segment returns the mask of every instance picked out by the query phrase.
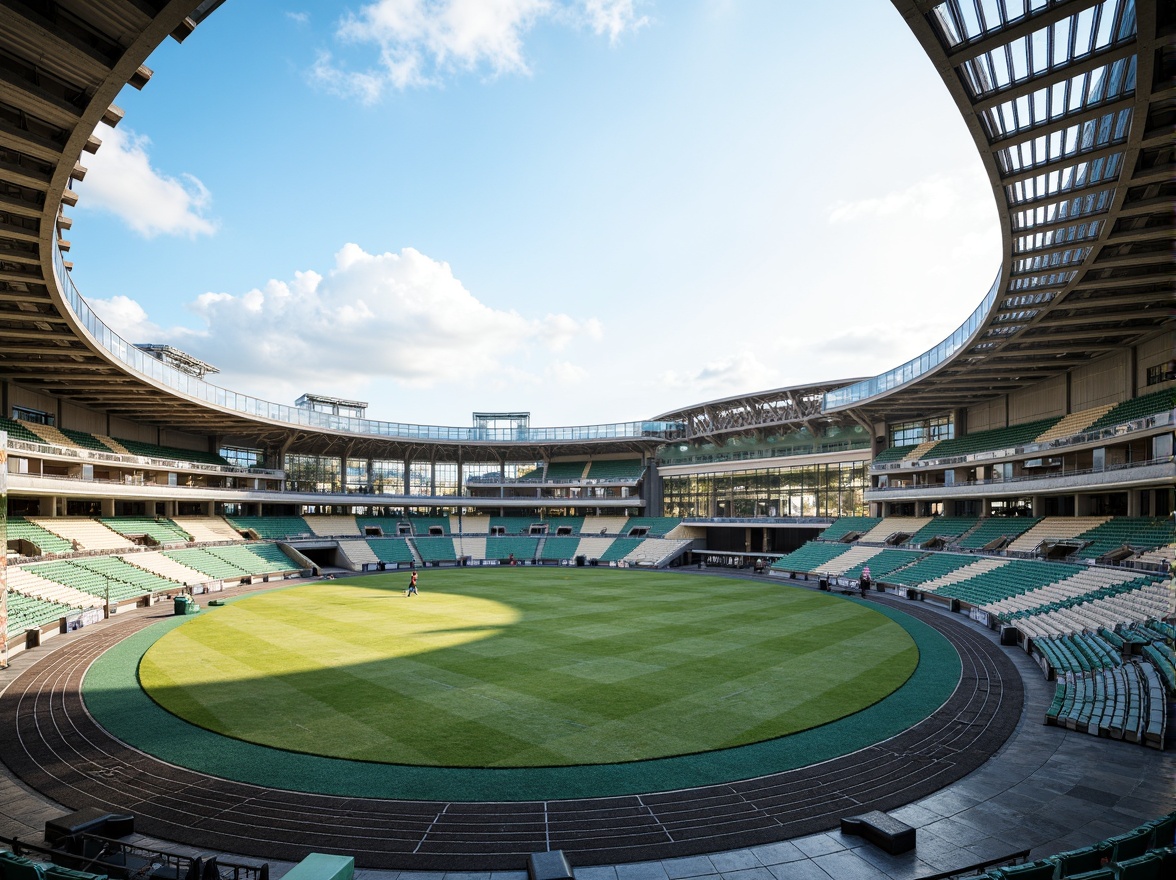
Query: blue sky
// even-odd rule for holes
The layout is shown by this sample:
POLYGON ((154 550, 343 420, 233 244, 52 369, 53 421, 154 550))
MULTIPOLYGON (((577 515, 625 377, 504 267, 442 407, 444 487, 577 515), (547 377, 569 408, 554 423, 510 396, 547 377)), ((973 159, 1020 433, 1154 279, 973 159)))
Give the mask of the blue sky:
POLYGON ((876 374, 922 352, 952 331, 983 297, 1000 263, 998 218, 977 153, 946 91, 899 15, 886 0, 820 4, 774 0, 418 0, 290 5, 229 0, 180 45, 168 40, 147 63, 157 72, 142 93, 127 88, 118 100, 127 116, 91 157, 71 233, 75 283, 108 323, 132 342, 170 342, 222 368, 217 384, 287 404, 304 391, 367 400, 372 418, 465 426, 472 410, 528 410, 537 426, 637 420, 683 405, 764 388, 876 374))

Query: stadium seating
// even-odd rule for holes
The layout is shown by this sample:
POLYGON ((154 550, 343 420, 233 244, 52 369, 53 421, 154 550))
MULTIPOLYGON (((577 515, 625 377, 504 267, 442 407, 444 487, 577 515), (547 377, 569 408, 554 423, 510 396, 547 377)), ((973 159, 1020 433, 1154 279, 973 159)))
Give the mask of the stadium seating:
POLYGON ((180 448, 176 447, 161 446, 125 438, 115 438, 130 454, 158 459, 162 459, 180 462, 189 462, 212 465, 220 467, 230 467, 229 462, 218 454, 205 451, 180 448))
POLYGON ((1116 405, 1089 426, 1086 431, 1095 431, 1136 420, 1168 410, 1176 409, 1176 388, 1169 388, 1134 398, 1116 405))
POLYGON ((413 516, 401 521, 411 524, 412 534, 419 536, 427 536, 433 533, 433 529, 440 529, 443 535, 451 535, 449 518, 444 516, 433 517, 413 516))
POLYGON ((549 482, 561 481, 559 482, 578 481, 583 479, 590 463, 586 461, 562 461, 560 462, 549 462, 547 466, 544 481, 549 482))
POLYGON ((817 537, 824 541, 838 541, 852 534, 865 534, 877 526, 882 520, 878 517, 841 517, 836 520, 817 537))
POLYGON ((645 538, 638 546, 625 555, 624 561, 630 564, 655 567, 662 565, 677 555, 692 543, 691 539, 645 538))
POLYGON ((0 430, 4 430, 8 435, 10 439, 39 444, 45 444, 45 441, 39 436, 31 431, 24 423, 8 418, 0 417, 0 430))
POLYGON ((74 589, 56 581, 44 578, 19 566, 8 567, 6 575, 9 589, 15 592, 79 609, 84 608, 96 607, 99 603, 94 595, 74 589))
POLYGON ((61 429, 61 434, 72 443, 80 447, 97 451, 110 453, 120 451, 114 449, 94 435, 79 431, 67 429, 61 429))
POLYGON ((877 464, 903 460, 907 455, 911 453, 917 448, 918 444, 891 446, 876 455, 873 461, 877 464))
POLYGON ((567 534, 572 535, 580 535, 583 530, 585 517, 581 516, 564 516, 560 517, 552 517, 547 520, 548 530, 548 536, 558 536, 561 530, 568 530, 567 534))
POLYGON ((619 537, 611 542, 607 549, 597 557, 601 562, 619 562, 624 560, 627 555, 637 549, 642 544, 643 538, 619 537))
POLYGON ((67 553, 72 551, 72 546, 70 542, 62 537, 23 517, 16 516, 7 519, 7 539, 11 541, 17 539, 26 541, 38 548, 40 555, 55 553, 67 553))
POLYGON ((486 538, 485 558, 491 559, 506 560, 512 555, 519 562, 534 560, 538 551, 539 538, 518 535, 491 537, 486 538))
POLYGON ((339 551, 354 565, 361 566, 378 563, 380 561, 378 557, 372 550, 368 542, 361 539, 347 540, 341 538, 338 542, 339 551))
POLYGON ((1072 565, 1023 560, 1013 560, 996 570, 982 573, 951 584, 940 586, 934 591, 936 595, 959 599, 975 606, 988 605, 1009 597, 1035 590, 1077 573, 1083 569, 1072 565))
POLYGON ((920 547, 937 539, 942 539, 945 544, 950 544, 977 525, 978 519, 971 518, 935 517, 909 538, 905 543, 910 546, 920 547))
POLYGON ((299 516, 235 516, 225 518, 232 526, 242 532, 251 531, 261 539, 278 540, 299 536, 309 536, 314 533, 305 520, 299 516))
POLYGON ((1176 539, 1172 518, 1115 517, 1076 536, 1079 540, 1091 542, 1077 552, 1077 557, 1096 559, 1121 548, 1130 547, 1136 554, 1172 543, 1176 539))
POLYGON ((621 530, 621 535, 631 535, 634 529, 647 529, 647 537, 664 537, 674 530, 681 522, 681 518, 675 517, 630 517, 621 530))
POLYGON ((1060 418, 1038 420, 1004 428, 973 432, 964 436, 940 441, 921 456, 922 461, 958 457, 986 451, 1008 449, 1026 445, 1058 423, 1060 418))
POLYGON ((540 559, 546 561, 558 561, 574 559, 581 539, 575 536, 555 536, 550 534, 544 539, 540 554, 540 559))
MULTIPOLYGON (((1010 564, 1010 560, 994 558, 982 558, 972 560, 966 565, 954 567, 945 574, 925 580, 918 585, 919 589, 925 592, 933 593, 942 588, 965 582, 970 579, 1002 568, 1010 564)), ((894 580, 901 580, 907 575, 905 571, 898 574, 894 580)))
MULTIPOLYGON (((872 580, 876 582, 884 580, 889 581, 892 572, 914 563, 921 559, 925 554, 918 551, 893 549, 884 549, 865 560, 837 573, 842 576, 857 579, 861 577, 862 569, 868 564, 872 580)), ((847 558, 853 550, 836 560, 840 562, 847 558)))
POLYGON ((256 575, 296 570, 297 566, 287 558, 284 564, 278 563, 281 568, 275 568, 275 563, 268 562, 247 550, 244 545, 229 545, 213 548, 164 551, 164 555, 186 567, 203 573, 212 579, 223 580, 235 580, 256 575))
POLYGON ((531 525, 542 521, 537 517, 517 516, 492 516, 489 520, 489 529, 487 534, 493 533, 514 536, 530 534, 531 525))
POLYGON ((456 535, 484 535, 489 534, 491 517, 482 515, 466 515, 462 517, 450 516, 450 533, 456 535))
POLYGON ((406 538, 401 537, 383 537, 379 538, 367 538, 367 545, 376 556, 379 562, 398 564, 411 564, 418 561, 406 538))
POLYGON ((1008 545, 1007 550, 1012 553, 1032 553, 1042 542, 1073 541, 1081 534, 1105 523, 1110 517, 1049 517, 1042 520, 1026 531, 1008 545))
POLYGON ((854 545, 849 547, 846 552, 831 559, 823 565, 821 572, 839 576, 853 569, 860 569, 862 565, 867 564, 875 557, 883 552, 882 548, 875 546, 854 545))
POLYGON ((1035 443, 1043 443, 1058 439, 1063 439, 1083 433, 1104 414, 1111 409, 1113 405, 1104 405, 1098 407, 1090 408, 1064 416, 1059 422, 1035 438, 1035 443))
MULTIPOLYGON (((116 576, 112 576, 90 566, 79 564, 72 560, 63 560, 26 566, 26 570, 40 577, 57 582, 100 599, 105 599, 108 590, 111 603, 119 603, 141 597, 151 590, 145 589, 136 582, 125 581, 116 576)), ((92 559, 110 559, 114 557, 95 557, 92 559)))
POLYGON ((803 545, 795 551, 782 557, 772 564, 771 568, 780 571, 811 572, 826 571, 825 567, 850 549, 849 545, 840 544, 821 541, 810 541, 803 545))
POLYGON ((605 537, 580 537, 574 556, 583 556, 586 560, 597 559, 602 559, 616 538, 604 536, 605 537))
POLYGON ((487 548, 488 537, 484 535, 455 535, 453 538, 459 557, 468 557, 474 560, 488 559, 487 548))
POLYGON ((370 537, 368 530, 380 530, 380 537, 391 537, 400 534, 399 529, 402 523, 408 528, 408 520, 396 517, 356 516, 357 526, 361 533, 370 537))
POLYGON ((965 567, 973 564, 977 561, 974 557, 960 554, 942 553, 931 553, 910 565, 890 574, 887 580, 893 584, 914 588, 931 581, 942 578, 965 567))
POLYGON ((590 464, 586 479, 591 480, 617 482, 635 482, 640 479, 644 471, 644 466, 640 459, 627 459, 625 460, 593 460, 590 464))
POLYGON ((302 517, 314 534, 327 537, 346 536, 358 536, 362 534, 358 527, 354 516, 341 516, 320 515, 302 517))
POLYGON ((860 543, 882 543, 891 541, 895 536, 904 535, 910 536, 916 534, 931 522, 931 517, 893 517, 885 517, 875 526, 859 538, 860 543))
POLYGON ((75 540, 80 550, 105 550, 114 551, 127 549, 134 546, 132 541, 108 528, 96 520, 79 517, 45 518, 30 518, 30 521, 44 529, 54 533, 72 544, 75 540))
POLYGON ((456 562, 457 555, 452 536, 419 536, 411 539, 423 563, 456 562))
POLYGON ((995 542, 1012 541, 1041 521, 1040 518, 1020 517, 990 517, 981 519, 973 530, 963 535, 957 543, 958 549, 971 550, 982 550, 995 542))
POLYGON ((218 517, 174 517, 172 520, 178 527, 192 536, 192 540, 199 543, 226 542, 224 541, 240 542, 244 541, 239 532, 223 519, 218 517))
POLYGON ((243 547, 218 547, 210 548, 210 552, 220 555, 227 560, 240 559, 245 560, 241 553, 246 552, 263 560, 270 567, 262 569, 262 573, 297 571, 301 566, 293 560, 276 544, 266 543, 251 543, 243 547))
POLYGON ((581 535, 588 536, 610 535, 615 536, 620 534, 627 524, 628 517, 606 516, 584 516, 580 531, 581 535))
POLYGON ((51 601, 32 597, 13 592, 8 594, 7 603, 7 618, 5 631, 10 638, 31 629, 36 629, 57 621, 76 609, 51 601))
POLYGON ((178 543, 188 543, 191 539, 191 535, 170 520, 150 517, 104 517, 99 521, 108 528, 130 538, 146 535, 159 544, 178 543))
POLYGON ((162 552, 155 551, 144 553, 130 554, 124 557, 124 561, 150 572, 188 586, 203 583, 209 579, 203 573, 187 567, 166 556, 162 552))

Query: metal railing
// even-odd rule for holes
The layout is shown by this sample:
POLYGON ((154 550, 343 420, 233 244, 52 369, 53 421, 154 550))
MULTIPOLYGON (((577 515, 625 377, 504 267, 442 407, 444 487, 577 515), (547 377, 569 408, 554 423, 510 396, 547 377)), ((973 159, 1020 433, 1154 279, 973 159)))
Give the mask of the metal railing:
POLYGON ((284 471, 264 468, 246 468, 228 465, 220 465, 176 459, 161 458, 112 452, 105 452, 79 447, 64 447, 48 443, 39 443, 13 438, 9 435, 8 446, 10 451, 23 451, 39 455, 50 454, 54 456, 74 459, 78 461, 128 465, 134 467, 150 467, 189 470, 226 475, 256 476, 278 478, 284 478, 284 471))
POLYGON ((55 246, 53 251, 56 280, 74 316, 98 345, 133 373, 195 401, 245 416, 296 426, 395 439, 474 443, 478 442, 532 444, 536 443, 639 439, 670 440, 685 436, 685 423, 669 421, 635 421, 609 424, 543 428, 487 428, 420 425, 341 416, 263 400, 217 386, 165 364, 123 339, 100 319, 77 290, 66 268, 60 249, 55 246))
POLYGON ((1030 443, 1019 446, 988 450, 948 457, 889 462, 871 464, 871 473, 879 474, 893 471, 990 461, 1015 456, 1042 454, 1099 441, 1116 439, 1125 435, 1167 426, 1176 422, 1176 411, 1164 411, 1152 415, 1117 425, 1038 443, 1030 443))
POLYGON ((833 390, 824 395, 823 410, 827 411, 849 406, 889 392, 909 384, 940 366, 968 346, 984 322, 996 301, 1000 291, 1003 272, 998 272, 997 276, 986 295, 970 316, 951 334, 936 346, 902 365, 872 378, 833 390))

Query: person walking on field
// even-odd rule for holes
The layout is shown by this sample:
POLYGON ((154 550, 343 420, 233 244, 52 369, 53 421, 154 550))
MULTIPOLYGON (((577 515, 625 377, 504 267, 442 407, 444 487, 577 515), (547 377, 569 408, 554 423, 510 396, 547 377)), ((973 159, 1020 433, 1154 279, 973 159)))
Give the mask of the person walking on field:
POLYGON ((413 571, 411 575, 410 583, 408 588, 405 592, 406 597, 415 595, 419 595, 417 584, 417 572, 413 571))

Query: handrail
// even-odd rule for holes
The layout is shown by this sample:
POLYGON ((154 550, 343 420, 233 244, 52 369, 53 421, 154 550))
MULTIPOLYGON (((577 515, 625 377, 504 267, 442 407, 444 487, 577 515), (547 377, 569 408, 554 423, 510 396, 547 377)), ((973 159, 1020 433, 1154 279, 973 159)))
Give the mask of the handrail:
POLYGON ((38 443, 13 438, 9 435, 8 449, 28 452, 41 455, 49 454, 86 461, 130 465, 138 467, 159 467, 171 469, 193 470, 216 474, 270 477, 278 479, 284 478, 285 472, 281 470, 258 468, 246 468, 228 465, 224 466, 186 460, 158 458, 112 452, 108 453, 84 448, 63 447, 48 443, 38 443))
POLYGON ((1041 443, 1031 443, 1020 446, 991 450, 984 450, 964 455, 941 458, 918 459, 910 462, 900 461, 871 464, 870 471, 876 474, 899 470, 987 461, 1015 456, 1044 453, 1106 439, 1113 439, 1123 435, 1166 426, 1176 422, 1176 411, 1164 411, 1096 431, 1059 438, 1041 443))
POLYGON ((200 402, 245 416, 297 426, 393 439, 527 444, 551 442, 639 439, 670 440, 685 436, 685 422, 647 420, 597 425, 543 428, 486 428, 419 425, 340 416, 267 401, 217 386, 168 365, 127 342, 102 321, 77 290, 66 268, 60 247, 53 247, 53 266, 58 284, 74 316, 99 346, 130 370, 151 381, 200 402))
POLYGON ((1005 478, 985 479, 947 483, 890 484, 886 486, 868 487, 865 492, 903 491, 925 489, 944 489, 949 490, 960 487, 997 485, 1053 479, 1066 478, 1119 471, 1171 463, 1175 460, 1171 456, 1107 466, 1102 468, 1088 468, 1072 470, 1064 470, 1005 478))

